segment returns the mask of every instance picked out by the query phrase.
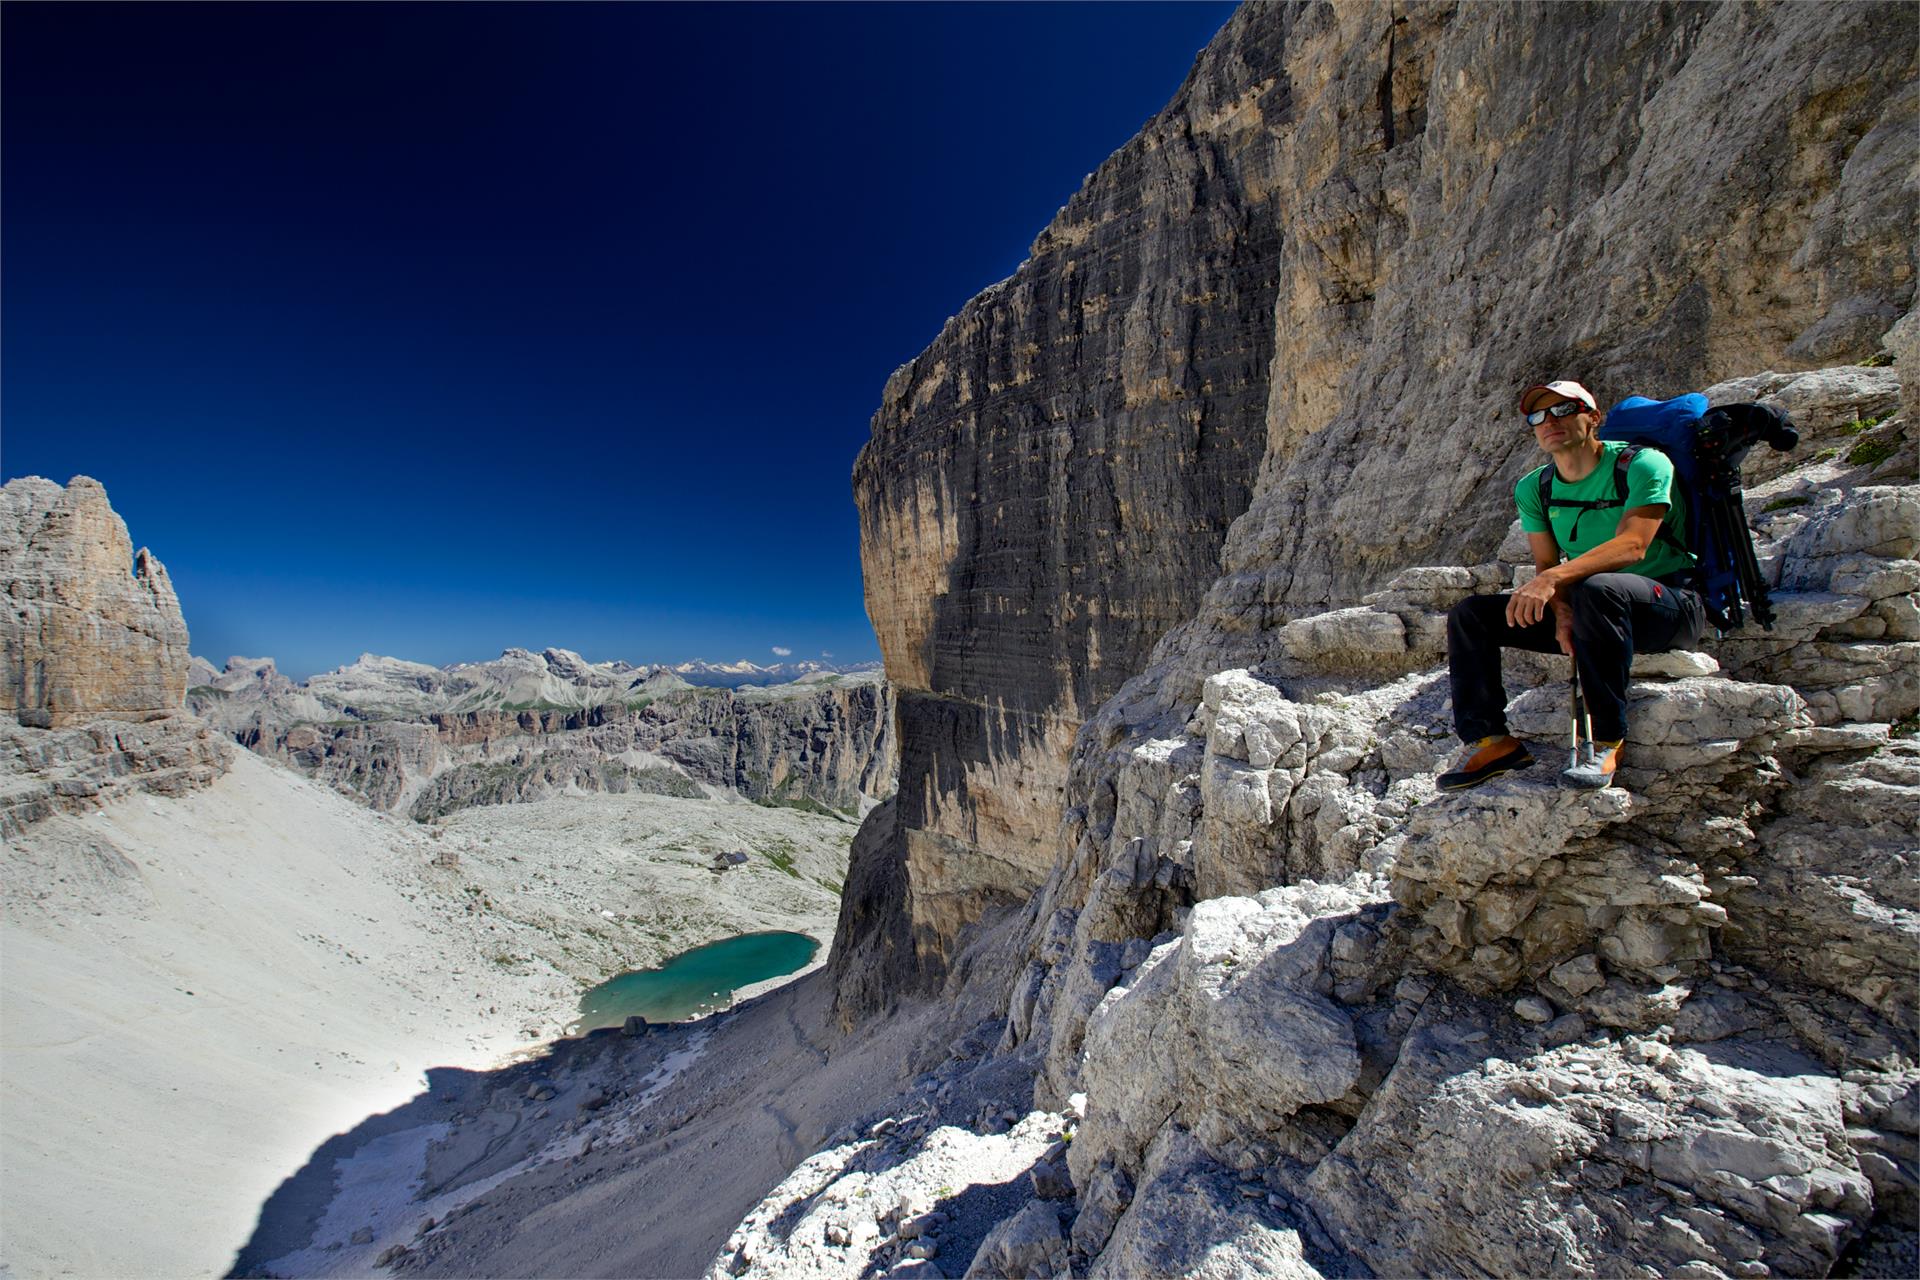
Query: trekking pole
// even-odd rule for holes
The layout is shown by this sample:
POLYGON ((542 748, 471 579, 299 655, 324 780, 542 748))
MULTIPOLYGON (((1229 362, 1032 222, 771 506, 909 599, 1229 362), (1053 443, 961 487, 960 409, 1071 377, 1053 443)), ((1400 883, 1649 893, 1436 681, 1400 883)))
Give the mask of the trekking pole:
MULTIPOLYGON (((1580 718, 1580 733, 1582 744, 1583 762, 1586 767, 1597 766, 1598 759, 1591 727, 1590 710, 1583 695, 1580 702, 1579 714, 1580 718)), ((1575 672, 1577 676, 1577 659, 1575 672)))
POLYGON ((1583 789, 1599 789, 1609 785, 1611 775, 1603 770, 1593 737, 1589 710, 1580 685, 1576 659, 1572 676, 1572 744, 1570 764, 1561 776, 1568 785, 1583 789))
POLYGON ((1584 701, 1579 679, 1577 660, 1572 664, 1571 681, 1570 742, 1570 755, 1569 770, 1578 768, 1580 764, 1580 745, 1583 722, 1585 718, 1584 701))

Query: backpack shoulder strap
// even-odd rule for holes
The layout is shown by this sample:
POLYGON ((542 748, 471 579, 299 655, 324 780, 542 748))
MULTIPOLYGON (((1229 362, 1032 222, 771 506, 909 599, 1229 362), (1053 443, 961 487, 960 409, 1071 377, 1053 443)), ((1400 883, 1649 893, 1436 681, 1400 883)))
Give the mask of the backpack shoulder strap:
POLYGON ((1628 445, 1617 451, 1614 472, 1616 496, 1618 505, 1625 506, 1629 490, 1628 472, 1634 458, 1639 451, 1639 446, 1628 445))
MULTIPOLYGON (((1621 449, 1616 456, 1615 483, 1619 506, 1625 507, 1628 496, 1628 470, 1633 459, 1639 451, 1640 446, 1630 444, 1621 449)), ((1679 551, 1692 554, 1685 539, 1672 525, 1672 506, 1669 506, 1667 516, 1663 517, 1656 535, 1679 551)), ((1678 486, 1681 482, 1676 471, 1674 483, 1678 486)))
POLYGON ((1539 499, 1543 512, 1550 512, 1552 497, 1552 484, 1554 469, 1554 465, 1551 461, 1538 469, 1537 478, 1539 499))

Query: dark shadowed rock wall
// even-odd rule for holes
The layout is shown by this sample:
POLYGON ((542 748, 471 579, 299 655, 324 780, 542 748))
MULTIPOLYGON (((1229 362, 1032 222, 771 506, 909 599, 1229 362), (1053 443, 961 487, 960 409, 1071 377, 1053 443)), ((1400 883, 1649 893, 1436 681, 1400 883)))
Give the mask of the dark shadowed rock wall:
POLYGON ((1033 244, 1029 259, 1013 277, 969 302, 924 354, 892 375, 854 474, 869 610, 899 699, 903 754, 896 839, 887 848, 912 866, 912 916, 921 946, 938 954, 987 903, 1023 899, 1050 865, 1066 751, 1082 719, 1142 663, 1156 639, 1190 613, 1215 575, 1226 528, 1246 507, 1265 440, 1265 403, 1281 226, 1273 211, 1275 122, 1287 116, 1290 92, 1280 65, 1287 20, 1233 22, 1205 53, 1172 104, 1101 168, 1033 244))

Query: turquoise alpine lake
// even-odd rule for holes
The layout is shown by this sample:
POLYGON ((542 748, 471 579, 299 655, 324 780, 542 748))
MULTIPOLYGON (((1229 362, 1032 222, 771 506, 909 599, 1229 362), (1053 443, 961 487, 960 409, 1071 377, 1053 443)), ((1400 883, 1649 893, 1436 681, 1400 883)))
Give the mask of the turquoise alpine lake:
POLYGON ((808 935, 790 932, 763 932, 734 937, 679 953, 658 968, 624 973, 589 989, 581 998, 577 1033, 623 1024, 628 1016, 639 1015, 651 1023, 683 1021, 730 1006, 734 990, 802 969, 812 959, 820 944, 808 935))

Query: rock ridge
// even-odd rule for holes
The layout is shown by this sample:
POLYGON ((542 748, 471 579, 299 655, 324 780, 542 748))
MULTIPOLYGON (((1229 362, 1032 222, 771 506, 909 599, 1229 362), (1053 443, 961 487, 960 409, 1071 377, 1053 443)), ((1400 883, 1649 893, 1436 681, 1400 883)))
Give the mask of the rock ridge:
POLYGON ((222 673, 200 659, 187 704, 251 750, 332 784, 377 809, 436 817, 468 803, 511 803, 566 792, 667 788, 669 795, 714 788, 755 801, 817 807, 854 817, 891 792, 897 767, 891 689, 876 671, 818 672, 784 685, 695 688, 671 668, 625 669, 587 663, 569 650, 508 650, 495 662, 442 668, 369 654, 350 666, 297 685, 278 672, 271 660, 234 657, 222 673))

